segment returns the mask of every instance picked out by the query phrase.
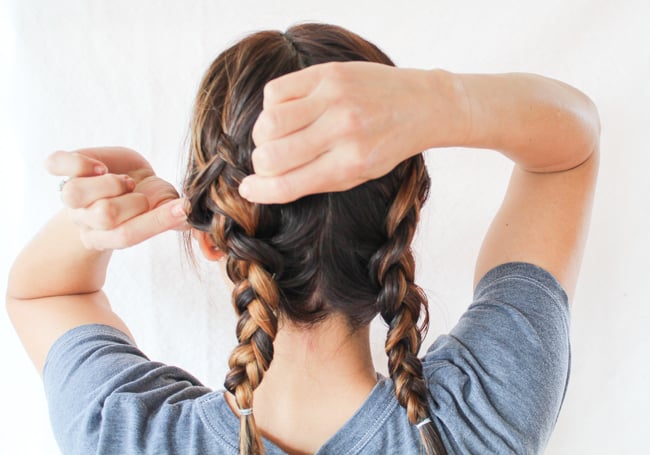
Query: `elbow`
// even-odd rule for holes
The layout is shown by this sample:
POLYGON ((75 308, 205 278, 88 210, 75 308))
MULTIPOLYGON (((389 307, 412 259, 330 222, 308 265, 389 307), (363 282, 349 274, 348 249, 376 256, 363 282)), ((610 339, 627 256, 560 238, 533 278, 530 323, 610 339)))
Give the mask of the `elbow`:
POLYGON ((34 297, 32 290, 34 286, 33 280, 29 279, 31 269, 23 263, 22 258, 23 254, 21 253, 12 266, 9 272, 6 285, 6 299, 8 306, 10 301, 30 299, 34 297))
POLYGON ((7 278, 6 287, 6 293, 5 297, 8 305, 10 300, 17 298, 17 294, 19 290, 18 288, 17 279, 15 271, 15 263, 11 268, 7 278))
POLYGON ((575 120, 575 124, 577 143, 575 146, 577 151, 579 151, 576 161, 572 167, 575 167, 589 160, 592 156, 599 153, 601 128, 600 117, 598 109, 593 100, 583 93, 579 91, 579 102, 575 104, 572 110, 572 114, 575 120))
POLYGON ((585 95, 583 95, 585 99, 582 117, 582 121, 584 127, 588 149, 590 154, 598 151, 599 147, 601 131, 601 125, 599 111, 592 99, 585 95))
POLYGON ((11 321, 14 321, 13 315, 17 305, 21 299, 20 298, 20 293, 17 287, 16 279, 14 271, 14 267, 12 267, 8 277, 6 285, 5 302, 5 310, 11 321))
POLYGON ((545 93, 545 101, 554 112, 555 118, 553 122, 555 133, 554 143, 551 149, 555 150, 556 162, 540 170, 543 172, 560 172, 570 170, 577 167, 590 160, 593 155, 599 152, 601 128, 600 117, 597 106, 591 98, 577 88, 553 79, 550 86, 554 89, 545 93))
POLYGON ((596 105, 588 96, 576 90, 578 94, 577 100, 564 108, 561 115, 563 119, 559 130, 561 139, 558 150, 563 150, 557 163, 543 170, 545 172, 562 172, 571 170, 581 166, 588 162, 598 162, 601 129, 600 118, 596 105))

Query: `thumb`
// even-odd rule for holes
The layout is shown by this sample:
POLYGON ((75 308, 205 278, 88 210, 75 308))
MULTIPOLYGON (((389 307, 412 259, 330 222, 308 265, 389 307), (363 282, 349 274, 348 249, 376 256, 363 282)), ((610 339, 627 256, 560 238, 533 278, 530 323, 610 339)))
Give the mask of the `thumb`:
POLYGON ((185 210, 186 200, 181 198, 177 198, 162 204, 138 217, 133 218, 133 225, 131 227, 141 241, 168 230, 182 230, 187 223, 187 215, 185 210))
POLYGON ((99 231, 92 231, 87 233, 86 244, 95 249, 123 249, 140 243, 160 233, 173 229, 178 230, 183 229, 187 222, 187 216, 184 208, 186 200, 178 198, 165 203, 154 209, 132 218, 113 230, 99 231))

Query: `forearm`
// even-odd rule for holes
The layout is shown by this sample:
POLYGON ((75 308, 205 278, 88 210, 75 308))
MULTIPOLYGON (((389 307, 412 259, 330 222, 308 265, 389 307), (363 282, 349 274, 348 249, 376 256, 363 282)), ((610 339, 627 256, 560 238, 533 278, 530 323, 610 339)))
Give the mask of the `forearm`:
POLYGON ((62 295, 83 294, 100 290, 104 283, 106 270, 111 254, 110 250, 105 251, 89 250, 82 243, 78 227, 71 220, 66 210, 62 210, 45 226, 23 250, 14 263, 10 273, 7 291, 8 296, 15 299, 30 299, 62 295))
POLYGON ((466 74, 456 74, 440 71, 431 71, 431 76, 438 79, 442 78, 450 91, 447 109, 453 115, 447 115, 448 122, 455 122, 448 129, 456 135, 449 139, 447 145, 493 149, 503 153, 524 169, 535 172, 554 172, 572 168, 584 162, 596 148, 600 129, 597 111, 591 100, 579 91, 563 83, 536 75, 519 73, 488 75, 466 74))

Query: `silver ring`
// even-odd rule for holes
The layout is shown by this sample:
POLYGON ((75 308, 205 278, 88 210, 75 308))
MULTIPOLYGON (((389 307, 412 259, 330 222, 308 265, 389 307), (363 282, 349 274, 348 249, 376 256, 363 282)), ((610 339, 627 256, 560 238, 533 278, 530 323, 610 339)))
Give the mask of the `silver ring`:
POLYGON ((65 185, 68 181, 70 179, 62 179, 59 183, 58 190, 59 192, 62 191, 65 185))

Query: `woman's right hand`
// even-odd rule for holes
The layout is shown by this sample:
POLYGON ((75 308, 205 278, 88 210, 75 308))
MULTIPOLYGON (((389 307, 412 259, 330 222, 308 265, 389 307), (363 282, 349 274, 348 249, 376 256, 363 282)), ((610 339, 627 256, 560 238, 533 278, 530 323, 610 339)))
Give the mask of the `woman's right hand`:
POLYGON ((84 148, 74 152, 55 152, 47 158, 46 167, 51 174, 68 177, 61 189, 61 197, 72 218, 79 228, 82 242, 86 248, 100 250, 127 248, 168 229, 183 229, 186 225, 182 202, 172 185, 156 176, 149 163, 135 151, 120 147, 84 148))
POLYGON ((253 129, 253 138, 257 147, 252 156, 255 174, 244 179, 239 189, 242 196, 256 203, 286 203, 308 194, 345 190, 386 174, 403 160, 428 148, 455 144, 466 131, 465 98, 458 96, 458 87, 450 73, 397 68, 382 64, 363 62, 347 62, 316 65, 269 82, 264 89, 264 107, 253 129))

